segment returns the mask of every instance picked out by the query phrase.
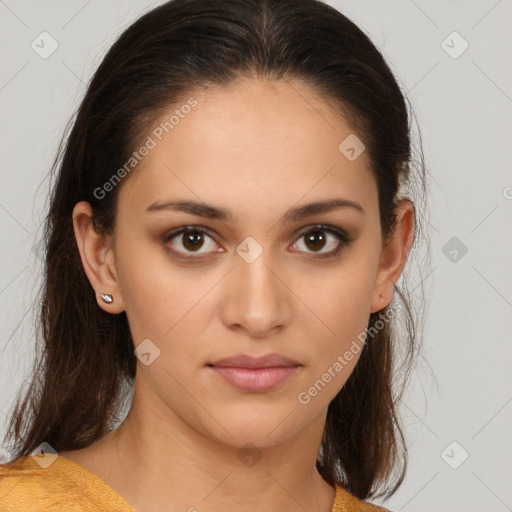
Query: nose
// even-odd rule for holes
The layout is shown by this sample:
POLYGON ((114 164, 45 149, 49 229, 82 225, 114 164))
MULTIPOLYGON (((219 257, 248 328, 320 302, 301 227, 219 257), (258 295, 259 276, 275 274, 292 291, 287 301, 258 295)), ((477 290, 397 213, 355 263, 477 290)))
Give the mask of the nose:
POLYGON ((227 328, 232 329, 245 330, 249 336, 256 338, 265 337, 284 327, 288 323, 291 312, 290 295, 293 295, 286 283, 286 278, 281 268, 264 252, 251 263, 236 255, 234 262, 234 268, 228 273, 222 312, 223 321, 227 328))

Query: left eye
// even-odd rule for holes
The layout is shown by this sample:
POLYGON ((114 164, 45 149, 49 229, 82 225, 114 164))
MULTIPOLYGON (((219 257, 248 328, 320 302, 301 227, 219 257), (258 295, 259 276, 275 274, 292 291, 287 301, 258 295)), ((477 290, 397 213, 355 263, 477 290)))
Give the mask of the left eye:
MULTIPOLYGON (((305 239, 304 245, 309 249, 313 249, 312 253, 318 253, 322 256, 328 256, 337 253, 343 245, 349 242, 349 237, 344 233, 321 225, 310 228, 299 236, 299 240, 305 239), (329 245, 331 249, 319 253, 320 250, 329 245), (334 238, 334 242, 332 239, 330 244, 328 242, 329 237, 334 238)), ((293 246, 296 248, 301 244, 297 241, 293 246)))
MULTIPOLYGON (((320 225, 311 227, 301 233, 298 240, 292 246, 294 251, 305 252, 312 254, 319 253, 319 257, 332 255, 338 252, 344 244, 349 243, 349 237, 344 232, 320 225), (300 250, 301 242, 306 247, 306 251, 300 250), (328 250, 322 251, 327 246, 328 250)), ((180 256, 184 253, 195 253, 202 254, 210 252, 222 252, 222 250, 215 250, 216 243, 206 230, 200 227, 185 226, 163 236, 163 240, 164 244, 170 240, 175 252, 180 256), (210 243, 210 247, 204 242, 209 239, 210 243), (206 251, 199 251, 206 246, 206 251), (177 243, 173 243, 175 238, 177 243)))

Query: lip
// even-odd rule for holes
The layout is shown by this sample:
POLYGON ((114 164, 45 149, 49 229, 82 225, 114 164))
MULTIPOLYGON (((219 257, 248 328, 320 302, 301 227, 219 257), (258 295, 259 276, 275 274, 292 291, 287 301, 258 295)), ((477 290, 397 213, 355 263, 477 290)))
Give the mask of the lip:
POLYGON ((212 370, 230 384, 241 390, 249 392, 258 393, 269 391, 285 381, 293 375, 299 368, 298 366, 278 367, 252 368, 217 366, 213 366, 212 370))
POLYGON ((222 359, 210 364, 209 366, 220 367, 258 368, 279 367, 291 367, 300 366, 300 363, 294 360, 276 353, 272 353, 257 357, 246 354, 239 354, 222 359))
POLYGON ((209 365, 213 372, 221 377, 228 383, 241 390, 249 392, 264 392, 269 391, 287 380, 302 367, 300 363, 278 354, 268 354, 264 356, 258 357, 242 354, 226 358, 209 365))

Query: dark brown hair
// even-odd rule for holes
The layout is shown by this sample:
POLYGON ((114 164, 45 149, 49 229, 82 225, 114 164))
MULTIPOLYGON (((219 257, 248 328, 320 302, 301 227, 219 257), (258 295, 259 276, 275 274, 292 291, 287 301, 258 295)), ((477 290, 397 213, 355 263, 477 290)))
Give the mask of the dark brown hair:
MULTIPOLYGON (((405 184, 421 198, 425 195, 425 167, 420 145, 419 159, 414 160, 410 109, 390 68, 369 37, 339 11, 317 0, 172 0, 143 15, 118 38, 104 58, 88 86, 86 94, 65 133, 53 166, 50 205, 44 228, 45 253, 44 278, 39 303, 37 340, 42 339, 29 388, 18 395, 5 440, 12 440, 11 459, 30 454, 43 441, 58 451, 84 448, 104 436, 126 403, 121 399, 124 385, 133 386, 136 369, 134 347, 125 312, 113 316, 98 306, 95 293, 83 269, 73 230, 72 212, 76 202, 87 200, 93 208, 95 229, 108 235, 114 231, 117 196, 122 183, 100 199, 95 194, 130 157, 139 141, 165 108, 199 88, 228 84, 237 78, 257 77, 272 80, 294 80, 305 84, 347 118, 365 144, 378 185, 379 209, 383 242, 393 231, 400 182, 405 184)), ((374 327, 386 310, 369 315, 368 330, 376 333, 368 337, 356 366, 348 381, 329 405, 317 468, 325 480, 342 486, 360 499, 392 495, 404 480, 407 463, 407 450, 397 409, 420 347, 421 304, 414 310, 404 273, 400 286, 395 286, 395 299, 402 303, 401 313, 378 329, 374 327)), ((415 248, 421 228, 417 199, 415 200, 415 248)))

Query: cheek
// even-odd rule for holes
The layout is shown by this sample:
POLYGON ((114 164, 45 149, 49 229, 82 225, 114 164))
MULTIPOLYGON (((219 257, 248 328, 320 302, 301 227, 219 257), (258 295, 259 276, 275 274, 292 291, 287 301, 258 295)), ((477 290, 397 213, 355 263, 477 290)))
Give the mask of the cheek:
POLYGON ((307 312, 308 323, 323 337, 344 338, 346 333, 352 333, 358 329, 366 327, 370 312, 372 292, 374 287, 373 270, 370 261, 362 258, 352 258, 358 261, 353 265, 348 261, 330 272, 323 269, 314 272, 302 273, 308 277, 299 279, 293 289, 300 301, 304 305, 303 310, 307 312))
POLYGON ((322 379, 322 383, 330 382, 326 387, 326 394, 334 396, 347 380, 356 364, 364 344, 365 334, 369 319, 373 286, 373 274, 372 263, 369 259, 357 258, 357 264, 341 265, 338 270, 327 273, 308 274, 308 279, 302 280, 300 286, 294 289, 304 305, 297 313, 298 328, 310 342, 311 371, 308 375, 309 381, 302 384, 308 386, 314 383, 310 380, 322 379))
POLYGON ((116 268, 121 293, 135 344, 146 338, 158 340, 163 340, 166 334, 172 333, 173 327, 179 322, 200 298, 200 290, 195 289, 190 282, 190 277, 181 269, 171 263, 163 248, 153 241, 145 242, 130 236, 125 232, 119 238, 120 242, 117 247, 116 268))

